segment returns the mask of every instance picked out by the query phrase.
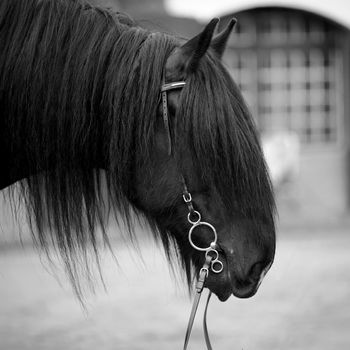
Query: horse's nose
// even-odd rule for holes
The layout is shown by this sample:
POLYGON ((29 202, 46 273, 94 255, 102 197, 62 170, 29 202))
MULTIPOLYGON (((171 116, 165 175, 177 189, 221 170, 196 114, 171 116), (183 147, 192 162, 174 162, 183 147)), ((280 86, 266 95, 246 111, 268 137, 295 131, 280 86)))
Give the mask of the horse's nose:
POLYGON ((255 263, 248 269, 247 273, 237 273, 233 281, 233 294, 238 297, 242 298, 246 298, 250 297, 254 295, 258 289, 264 277, 272 264, 272 260, 264 260, 255 263))

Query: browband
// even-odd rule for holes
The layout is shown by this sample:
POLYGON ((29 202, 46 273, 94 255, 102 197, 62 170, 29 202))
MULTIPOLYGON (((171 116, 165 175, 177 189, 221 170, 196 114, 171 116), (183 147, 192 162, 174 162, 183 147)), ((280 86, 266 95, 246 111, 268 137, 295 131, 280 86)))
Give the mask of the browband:
POLYGON ((174 89, 181 88, 186 85, 186 82, 184 81, 178 81, 176 82, 166 83, 162 85, 161 90, 161 92, 163 92, 174 89))

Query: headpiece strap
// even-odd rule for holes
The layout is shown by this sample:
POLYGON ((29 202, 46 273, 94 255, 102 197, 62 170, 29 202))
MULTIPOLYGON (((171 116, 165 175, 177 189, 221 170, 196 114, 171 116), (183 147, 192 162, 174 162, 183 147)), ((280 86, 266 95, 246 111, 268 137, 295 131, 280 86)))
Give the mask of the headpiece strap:
POLYGON ((164 125, 167 136, 168 142, 168 155, 170 156, 172 152, 172 141, 171 137, 168 113, 167 95, 167 91, 181 88, 186 85, 185 81, 179 81, 177 82, 165 83, 164 80, 161 88, 162 108, 164 125))

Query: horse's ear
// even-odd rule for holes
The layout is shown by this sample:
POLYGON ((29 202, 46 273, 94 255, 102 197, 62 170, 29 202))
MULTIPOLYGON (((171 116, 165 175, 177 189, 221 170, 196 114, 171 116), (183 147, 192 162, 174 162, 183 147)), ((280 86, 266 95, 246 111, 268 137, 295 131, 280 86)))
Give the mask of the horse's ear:
POLYGON ((229 22, 225 29, 215 36, 214 37, 211 42, 211 47, 220 59, 222 57, 229 37, 231 33, 237 22, 236 18, 232 18, 229 22))
POLYGON ((185 70, 188 72, 193 72, 197 67, 200 60, 204 55, 209 47, 212 39, 213 34, 219 20, 218 18, 214 18, 208 23, 202 32, 185 43, 180 49, 181 54, 185 56, 185 70))

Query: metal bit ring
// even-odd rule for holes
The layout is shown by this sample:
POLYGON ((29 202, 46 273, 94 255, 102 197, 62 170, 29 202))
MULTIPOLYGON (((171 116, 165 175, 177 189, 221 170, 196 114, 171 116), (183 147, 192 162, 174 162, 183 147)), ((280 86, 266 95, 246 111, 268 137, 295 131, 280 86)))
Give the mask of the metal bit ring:
POLYGON ((211 270, 215 273, 219 273, 223 271, 223 264, 220 260, 216 259, 211 262, 211 270), (216 267, 215 269, 215 265, 219 265, 216 267))
POLYGON ((218 260, 219 256, 219 254, 217 250, 215 249, 210 248, 210 249, 207 250, 205 254, 206 259, 208 257, 206 256, 211 256, 212 260, 212 262, 218 260), (215 254, 213 255, 215 256, 208 255, 211 253, 215 254))
POLYGON ((187 218, 189 223, 193 225, 197 225, 200 224, 201 219, 201 215, 198 211, 194 210, 190 212, 189 211, 187 218), (191 219, 191 215, 192 215, 195 214, 197 216, 197 220, 193 220, 191 219))
POLYGON ((215 238, 211 241, 215 243, 216 243, 217 239, 217 233, 214 227, 210 224, 206 222, 197 222, 196 224, 192 224, 194 225, 190 228, 188 238, 191 245, 191 246, 197 250, 202 251, 207 251, 212 250, 211 246, 210 245, 207 247, 203 248, 196 245, 192 240, 192 234, 194 229, 202 225, 202 226, 206 226, 210 228, 212 230, 214 237, 215 238))

